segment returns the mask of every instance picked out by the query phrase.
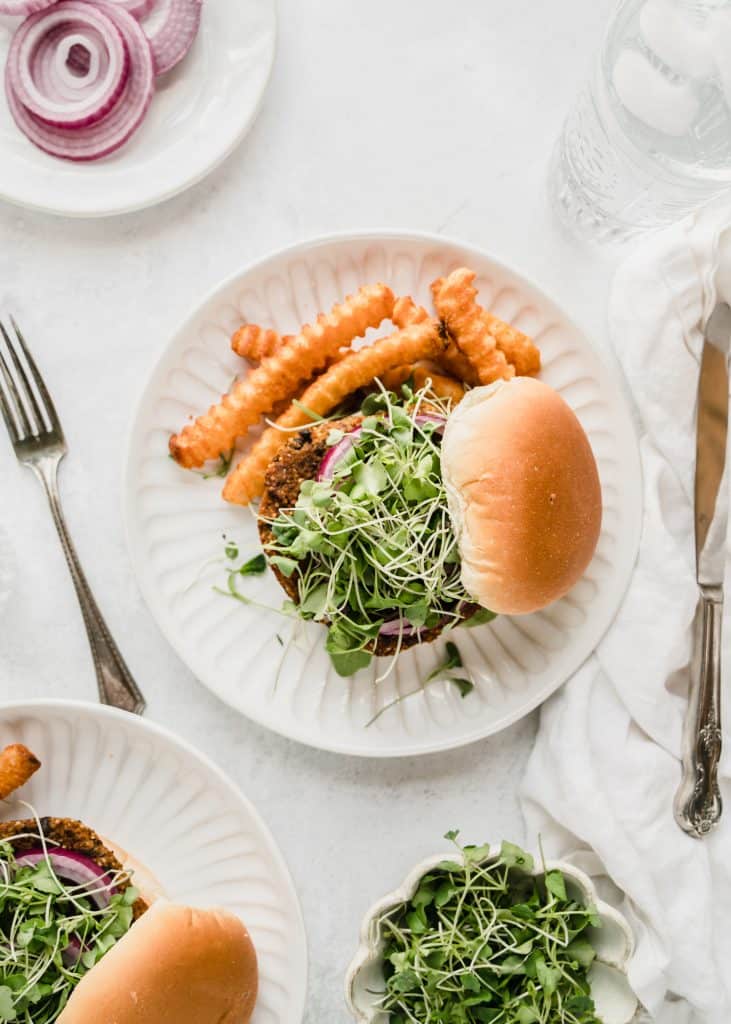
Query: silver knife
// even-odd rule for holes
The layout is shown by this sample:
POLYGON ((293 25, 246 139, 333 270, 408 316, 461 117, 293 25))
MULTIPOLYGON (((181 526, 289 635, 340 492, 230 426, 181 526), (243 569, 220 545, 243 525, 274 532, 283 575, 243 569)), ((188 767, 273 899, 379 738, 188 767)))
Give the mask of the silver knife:
POLYGON ((728 514, 728 485, 725 471, 729 401, 729 351, 731 344, 731 306, 720 302, 707 322, 702 353, 698 391, 695 483, 695 523, 696 575, 700 593, 700 602, 696 619, 697 640, 691 671, 689 702, 683 737, 683 772, 674 807, 676 821, 684 831, 698 838, 708 835, 722 815, 722 801, 717 779, 722 746, 721 711, 721 641, 728 514))

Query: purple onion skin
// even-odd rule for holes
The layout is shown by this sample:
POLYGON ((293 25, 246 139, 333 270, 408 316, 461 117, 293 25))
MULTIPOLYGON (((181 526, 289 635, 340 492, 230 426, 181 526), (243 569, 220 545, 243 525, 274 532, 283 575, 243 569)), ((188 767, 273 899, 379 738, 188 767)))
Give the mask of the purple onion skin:
POLYGON ((160 76, 169 72, 184 59, 196 39, 200 26, 203 0, 154 0, 147 17, 142 19, 142 26, 148 37, 152 52, 156 75, 160 76))
MULTIPOLYGON (((48 857, 55 872, 61 880, 74 885, 82 885, 95 886, 107 877, 108 872, 98 866, 95 861, 75 851, 62 848, 50 849, 47 852, 40 848, 19 855, 16 859, 16 864, 20 867, 35 866, 48 857)), ((108 906, 112 895, 117 890, 107 885, 88 897, 100 908, 108 906)))
POLYGON ((57 0, 0 0, 0 14, 4 15, 24 17, 45 9, 53 5, 57 0))
MULTIPOLYGON (((123 38, 130 60, 129 75, 116 102, 101 120, 81 128, 52 126, 38 118, 24 106, 6 72, 6 92, 9 108, 19 128, 39 148, 53 156, 76 162, 94 161, 114 153, 126 143, 142 124, 154 96, 155 86, 154 66, 149 44, 139 23, 119 5, 108 4, 99 0, 93 9, 106 16, 123 38)), ((58 5, 72 13, 77 8, 86 9, 90 6, 81 0, 64 0, 58 5)))

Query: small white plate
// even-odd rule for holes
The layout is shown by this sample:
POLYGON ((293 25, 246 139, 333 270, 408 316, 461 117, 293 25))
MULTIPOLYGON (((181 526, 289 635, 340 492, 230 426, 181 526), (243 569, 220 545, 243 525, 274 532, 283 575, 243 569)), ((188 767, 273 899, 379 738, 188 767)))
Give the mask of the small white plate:
MULTIPOLYGON (((49 156, 33 145, 18 129, 8 109, 3 90, 0 99, 0 198, 34 209, 67 216, 96 217, 119 214, 150 206, 169 198, 198 182, 232 152, 255 120, 274 61, 276 33, 275 0, 204 0, 201 28, 192 50, 175 70, 157 80, 157 91, 143 126, 125 146, 109 157, 96 162, 75 164, 49 156)), ((10 38, 20 19, 0 17, 0 70, 3 74, 10 38)))
MULTIPOLYGON (((584 662, 613 619, 634 565, 640 533, 641 501, 639 453, 630 414, 615 378, 577 327, 537 286, 480 251, 436 237, 380 234, 315 241, 278 253, 234 275, 203 302, 170 342, 145 389, 131 435, 125 489, 126 522, 132 563, 147 603, 167 638, 201 681, 230 705, 269 728, 316 747, 362 756, 402 756, 453 748, 499 731, 536 707, 584 662), (586 429, 599 465, 605 515, 598 550, 584 578, 564 599, 536 615, 497 619, 492 625, 453 632, 476 688, 463 700, 453 685, 441 681, 392 707, 368 727, 373 716, 396 697, 412 693, 444 657, 444 641, 417 647, 399 656, 395 669, 385 683, 373 684, 386 665, 383 659, 347 681, 334 674, 324 648, 324 628, 313 624, 300 643, 281 646, 289 625, 273 610, 240 604, 215 594, 213 585, 225 586, 222 533, 238 541, 243 556, 260 552, 254 518, 248 510, 225 505, 220 496, 222 481, 180 470, 167 455, 168 436, 219 398, 245 364, 230 351, 230 333, 245 319, 289 333, 363 283, 384 280, 397 292, 429 304, 429 281, 462 263, 476 269, 482 300, 506 319, 534 336, 543 353, 542 378, 565 397, 586 429)), ((280 607, 284 595, 271 574, 246 580, 240 588, 263 605, 280 607)))
MULTIPOLYGON (((299 1024, 303 1016, 307 974, 306 938, 298 900, 286 865, 267 828, 252 805, 212 762, 164 729, 125 712, 96 705, 67 701, 33 701, 0 705, 0 749, 9 743, 24 742, 40 759, 43 767, 16 795, 33 806, 39 815, 76 818, 114 842, 149 869, 172 901, 196 907, 223 907, 239 915, 250 931, 259 958, 260 992, 251 1024, 299 1024)), ((28 817, 27 811, 12 800, 0 804, 1 818, 28 817)))

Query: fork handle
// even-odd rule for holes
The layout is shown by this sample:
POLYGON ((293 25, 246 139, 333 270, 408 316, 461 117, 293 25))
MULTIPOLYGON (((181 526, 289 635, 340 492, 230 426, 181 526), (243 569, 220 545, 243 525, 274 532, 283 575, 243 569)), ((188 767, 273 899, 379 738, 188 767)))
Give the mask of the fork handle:
POLYGON ((675 818, 681 828, 696 838, 702 838, 714 828, 722 815, 722 802, 718 781, 718 769, 722 748, 721 707, 721 639, 723 604, 723 592, 721 588, 702 587, 696 626, 698 631, 697 651, 692 664, 689 703, 683 738, 683 776, 675 801, 675 818))
POLYGON ((57 483, 58 460, 50 460, 33 466, 46 491, 55 524, 80 605, 91 649, 101 703, 142 715, 146 705, 142 694, 131 675, 113 639, 97 605, 82 569, 66 526, 61 506, 57 483))

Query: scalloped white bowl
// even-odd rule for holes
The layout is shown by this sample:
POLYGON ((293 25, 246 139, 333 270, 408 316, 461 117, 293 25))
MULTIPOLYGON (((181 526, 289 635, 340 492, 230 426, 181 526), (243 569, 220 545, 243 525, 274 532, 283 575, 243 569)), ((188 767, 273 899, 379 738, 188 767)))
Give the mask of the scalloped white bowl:
MULTIPOLYGON (((285 862, 260 815, 232 782, 208 759, 165 729, 130 714, 94 704, 59 700, 0 704, 0 749, 11 742, 23 742, 41 758, 42 768, 17 794, 41 815, 77 818, 124 849, 159 881, 168 899, 195 907, 223 907, 240 916, 249 929, 258 954, 260 983, 259 994, 251 1024, 298 1024, 304 1012, 307 971, 306 937, 298 899, 285 862)), ((27 810, 12 800, 0 803, 0 819, 28 817, 27 810)))
MULTIPOLYGON (((569 893, 580 902, 595 904, 601 921, 601 927, 590 930, 590 937, 598 956, 588 973, 598 1015, 604 1024, 630 1024, 638 1010, 638 1001, 629 984, 627 973, 628 962, 634 950, 634 936, 628 923, 620 913, 599 898, 592 882, 586 874, 569 863, 561 861, 546 861, 545 870, 560 869, 565 877, 569 893)), ((374 904, 364 917, 361 928, 359 948, 346 973, 345 993, 347 1005, 358 1024, 388 1024, 388 1014, 378 1008, 378 992, 384 989, 382 954, 383 943, 381 921, 385 913, 410 899, 416 891, 422 878, 446 859, 459 860, 454 854, 441 853, 422 861, 410 872, 401 886, 374 904)), ((545 872, 542 865, 534 868, 533 875, 540 875, 545 872)), ((498 854, 492 854, 483 863, 496 860, 498 854)))
POLYGON ((509 725, 541 703, 590 656, 616 613, 635 562, 641 522, 641 474, 635 431, 621 389, 588 340, 560 308, 524 276, 477 249, 428 235, 379 233, 314 240, 277 253, 233 275, 202 302, 171 340, 151 375, 138 408, 130 440, 125 487, 125 515, 130 556, 140 588, 162 631, 195 675, 224 701, 264 726, 315 747, 364 756, 408 756, 452 748, 483 738, 509 725), (192 415, 208 408, 243 370, 243 361, 230 350, 230 334, 242 321, 258 322, 288 334, 365 282, 384 280, 398 293, 429 303, 429 282, 462 263, 474 268, 483 302, 538 340, 543 359, 542 379, 565 397, 586 430, 597 460, 603 495, 603 525, 597 551, 582 580, 562 600, 531 616, 498 618, 494 623, 453 633, 475 688, 464 700, 453 685, 440 680, 414 695, 420 684, 444 659, 444 641, 417 646, 401 654, 387 680, 375 683, 390 659, 379 659, 347 681, 336 675, 324 648, 324 628, 311 622, 298 641, 283 647, 281 635, 288 627, 274 609, 282 605, 283 594, 272 574, 246 581, 246 593, 260 603, 245 606, 214 593, 213 586, 224 585, 222 532, 233 539, 247 557, 261 550, 255 520, 248 510, 226 504, 220 496, 222 481, 182 471, 168 456, 168 438, 192 415), (386 705, 411 694, 368 725, 386 705))

